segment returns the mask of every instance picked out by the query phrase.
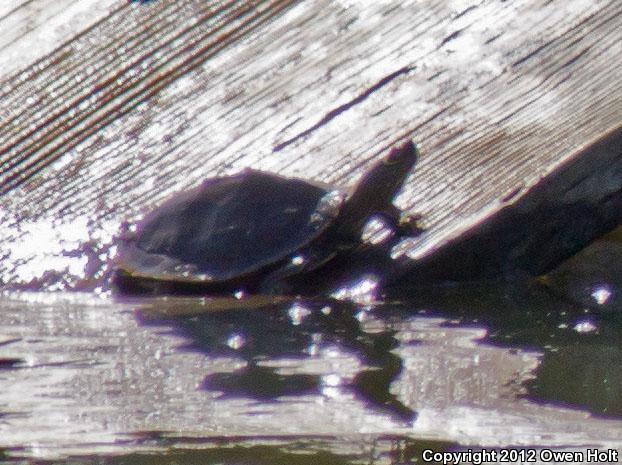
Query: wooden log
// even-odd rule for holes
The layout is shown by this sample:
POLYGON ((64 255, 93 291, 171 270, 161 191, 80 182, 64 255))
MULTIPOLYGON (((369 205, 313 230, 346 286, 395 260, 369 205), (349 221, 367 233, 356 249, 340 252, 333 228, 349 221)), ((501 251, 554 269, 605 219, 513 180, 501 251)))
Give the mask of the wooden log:
POLYGON ((397 277, 419 284, 448 280, 459 281, 494 278, 524 272, 534 275, 546 273, 595 239, 612 230, 622 222, 622 128, 618 128, 588 147, 518 196, 518 191, 499 200, 492 213, 464 230, 457 230, 443 243, 435 246, 432 252, 414 260, 401 260, 403 269, 393 271, 394 281, 397 277))
MULTIPOLYGON (((520 0, 513 2, 390 1, 381 3, 264 1, 208 2, 182 0, 174 2, 103 2, 98 14, 78 22, 49 5, 50 20, 76 26, 71 36, 56 34, 54 48, 37 46, 37 33, 16 34, 26 19, 13 23, 10 10, 0 17, 0 28, 11 31, 15 42, 0 49, 0 62, 16 50, 33 49, 17 71, 3 72, 0 105, 0 189, 1 195, 0 281, 7 285, 32 282, 35 287, 76 287, 86 277, 101 278, 102 263, 110 257, 112 237, 123 220, 134 218, 175 191, 198 184, 205 177, 238 171, 246 166, 349 186, 375 158, 406 136, 419 142, 423 158, 397 202, 404 210, 424 214, 427 232, 395 251, 416 259, 434 254, 439 246, 530 194, 543 179, 570 163, 598 172, 589 162, 590 146, 619 128, 621 111, 622 5, 618 2, 520 0)), ((399 274, 415 265, 399 265, 399 274)))

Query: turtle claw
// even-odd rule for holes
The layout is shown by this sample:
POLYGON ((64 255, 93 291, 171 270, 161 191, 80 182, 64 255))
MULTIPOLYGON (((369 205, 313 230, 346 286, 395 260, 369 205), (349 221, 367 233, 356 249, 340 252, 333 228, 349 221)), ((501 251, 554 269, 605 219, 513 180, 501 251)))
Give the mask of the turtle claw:
POLYGON ((421 222, 424 217, 420 214, 402 214, 396 226, 396 230, 399 235, 404 236, 417 236, 424 232, 425 228, 423 227, 421 222))

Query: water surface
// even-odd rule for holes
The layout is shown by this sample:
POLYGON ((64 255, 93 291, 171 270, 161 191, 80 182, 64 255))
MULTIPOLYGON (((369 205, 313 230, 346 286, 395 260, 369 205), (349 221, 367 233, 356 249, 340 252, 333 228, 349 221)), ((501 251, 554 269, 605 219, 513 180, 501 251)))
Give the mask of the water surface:
POLYGON ((151 463, 157 456, 162 463, 412 463, 427 447, 436 451, 517 446, 582 451, 588 446, 604 450, 622 447, 622 358, 620 321, 583 312, 536 286, 525 284, 444 288, 400 302, 362 305, 332 300, 265 298, 247 300, 191 298, 156 298, 124 299, 72 293, 6 293, 0 301, 0 443, 7 460, 71 460, 77 463, 151 463))

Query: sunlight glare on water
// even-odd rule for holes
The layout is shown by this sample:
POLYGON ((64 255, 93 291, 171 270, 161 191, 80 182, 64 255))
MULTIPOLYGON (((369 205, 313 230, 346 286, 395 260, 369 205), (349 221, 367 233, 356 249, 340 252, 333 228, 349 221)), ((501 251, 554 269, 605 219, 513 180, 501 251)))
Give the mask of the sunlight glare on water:
POLYGON ((606 304, 613 295, 613 290, 610 285, 605 284, 595 286, 592 290, 591 294, 590 294, 594 301, 600 305, 606 304))
POLYGON ((296 301, 288 310, 288 314, 293 325, 298 327, 307 316, 311 315, 312 311, 307 307, 296 301))
POLYGON ((578 322, 574 327, 574 330, 578 333, 591 333, 596 332, 598 328, 593 322, 588 320, 578 322))
POLYGON ((369 274, 364 276, 353 282, 336 290, 331 296, 338 300, 347 300, 359 303, 369 303, 377 300, 378 287, 380 280, 378 276, 369 274))
POLYGON ((337 374, 329 374, 321 377, 321 382, 322 388, 321 390, 323 395, 329 398, 338 398, 342 394, 340 388, 343 383, 342 378, 337 374))
POLYGON ((227 340, 227 345, 231 348, 235 350, 237 350, 243 347, 246 343, 246 339, 243 334, 239 333, 233 333, 227 340))

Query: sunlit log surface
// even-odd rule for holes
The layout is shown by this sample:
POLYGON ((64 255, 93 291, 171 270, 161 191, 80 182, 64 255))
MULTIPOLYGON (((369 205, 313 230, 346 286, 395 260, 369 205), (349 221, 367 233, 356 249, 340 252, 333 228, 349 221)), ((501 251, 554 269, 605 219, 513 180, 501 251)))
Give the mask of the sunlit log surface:
MULTIPOLYGON (((427 232, 400 251, 419 259, 505 205, 520 201, 542 178, 568 161, 578 161, 588 177, 594 170, 584 154, 595 141, 615 133, 621 122, 622 3, 613 1, 438 1, 394 2, 320 1, 310 2, 276 1, 208 2, 189 0, 131 3, 123 1, 53 2, 34 0, 0 6, 0 73, 0 206, 0 281, 9 285, 29 283, 36 289, 88 286, 82 279, 96 276, 112 251, 107 247, 123 219, 131 219, 175 191, 198 183, 206 177, 251 167, 350 186, 372 161, 403 137, 413 137, 421 147, 422 159, 398 201, 401 208, 424 215, 427 232)), ((619 161, 613 153, 608 181, 620 183, 619 161)), ((417 263, 400 261, 400 274, 417 263)), ((611 192, 619 197, 619 183, 611 192)), ((597 174, 608 171, 598 164, 597 174)))

